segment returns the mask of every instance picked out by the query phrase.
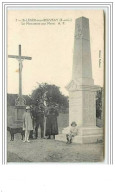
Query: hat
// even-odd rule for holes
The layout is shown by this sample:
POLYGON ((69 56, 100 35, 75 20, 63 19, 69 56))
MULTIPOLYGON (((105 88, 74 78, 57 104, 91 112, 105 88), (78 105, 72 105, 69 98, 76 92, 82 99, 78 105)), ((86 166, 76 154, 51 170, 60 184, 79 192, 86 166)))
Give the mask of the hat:
POLYGON ((77 125, 75 121, 74 120, 71 124, 71 127, 74 123, 76 127, 77 125))
POLYGON ((28 106, 27 105, 26 110, 29 110, 30 108, 30 106, 28 106))

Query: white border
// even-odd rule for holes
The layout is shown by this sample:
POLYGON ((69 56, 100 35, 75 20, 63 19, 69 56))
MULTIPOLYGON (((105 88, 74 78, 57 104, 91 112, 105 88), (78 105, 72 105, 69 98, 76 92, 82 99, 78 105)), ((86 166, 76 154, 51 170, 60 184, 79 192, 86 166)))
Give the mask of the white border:
MULTIPOLYGON (((0 133, 0 143, 1 148, 0 153, 0 164, 1 162, 0 171, 0 190, 1 194, 9 195, 10 194, 15 195, 26 194, 55 195, 65 194, 68 195, 73 194, 71 195, 77 194, 82 195, 86 194, 91 195, 103 195, 114 194, 115 188, 114 190, 115 180, 115 166, 103 166, 97 165, 91 166, 91 163, 89 166, 81 164, 76 164, 72 165, 68 163, 69 164, 61 164, 60 166, 56 164, 41 164, 33 166, 21 165, 6 166, 2 165, 2 131, 0 133)), ((113 112, 112 111, 114 105, 111 102, 111 109, 110 106, 110 96, 112 101, 115 97, 115 93, 113 98, 112 94, 113 90, 109 95, 110 89, 108 90, 110 86, 110 78, 112 85, 111 84, 112 91, 113 79, 115 82, 115 76, 112 78, 113 74, 111 69, 111 74, 109 74, 110 70, 110 66, 109 67, 106 72, 106 73, 110 75, 106 78, 108 79, 107 94, 106 104, 108 105, 106 117, 108 121, 107 125, 110 127, 111 122, 112 134, 113 135, 113 129, 112 126, 113 122, 112 118, 108 115, 113 112)), ((2 80, 2 70, 3 66, 2 61, 2 46, 0 46, 0 58, 2 66, 1 65, 0 78, 0 90, 0 97, 1 109, 2 107, 2 89, 3 85, 2 80)), ((107 151, 109 159, 107 163, 110 164, 110 158, 109 154, 110 150, 110 144, 107 151)), ((112 135, 112 143, 109 135, 109 140, 111 144, 112 152, 113 150, 113 137, 112 135)), ((106 54, 110 56, 112 60, 112 55, 107 47, 105 49, 110 53, 106 54)), ((1 119, 4 111, 0 109, 1 119)), ((4 37, 0 36, 0 42, 2 43, 3 38, 4 37)), ((2 28, 2 18, 0 18, 0 23, 2 28)), ((2 130, 2 122, 0 123, 0 129, 2 130)), ((108 133, 110 136, 110 128, 108 133)), ((111 162, 114 160, 112 156, 111 162)), ((109 41, 110 35, 109 36, 107 42, 109 41)), ((115 133, 114 135, 114 142, 115 140, 115 133)), ((1 5, 1 11, 2 9, 2 3, 1 5)), ((110 65, 109 59, 109 57, 108 61, 110 65)), ((114 15, 115 9, 113 13, 114 15)), ((113 39, 112 37, 112 41, 114 41, 113 39)), ((113 64, 112 67, 113 70, 113 64)), ((114 70, 114 76, 115 72, 114 70)), ((2 31, 1 34, 2 36, 2 31)))
POLYGON ((37 5, 38 7, 39 5, 39 9, 91 9, 103 9, 105 12, 106 19, 105 20, 106 25, 105 30, 106 31, 105 38, 106 45, 105 50, 105 67, 106 65, 105 74, 105 94, 106 98, 105 103, 105 130, 106 128, 105 137, 105 159, 104 163, 112 164, 113 162, 113 138, 112 119, 113 115, 112 114, 113 105, 112 104, 112 98, 113 80, 112 82, 113 77, 112 68, 113 70, 112 57, 112 46, 113 48, 112 41, 112 32, 112 3, 95 3, 95 5, 92 3, 66 3, 66 6, 65 3, 47 3, 47 4, 43 2, 39 3, 30 3, 32 2, 24 3, 15 3, 11 2, 9 3, 3 3, 3 29, 2 27, 3 33, 2 37, 3 43, 3 49, 2 47, 3 54, 2 77, 3 75, 2 81, 3 83, 2 88, 3 92, 2 105, 3 107, 2 122, 2 164, 6 164, 7 162, 7 140, 7 135, 6 137, 7 132, 6 128, 7 120, 7 108, 6 101, 7 103, 6 94, 6 88, 7 90, 6 82, 7 76, 6 78, 7 71, 6 73, 7 65, 7 16, 6 11, 7 13, 7 9, 19 9, 25 8, 34 9, 38 9, 37 5))

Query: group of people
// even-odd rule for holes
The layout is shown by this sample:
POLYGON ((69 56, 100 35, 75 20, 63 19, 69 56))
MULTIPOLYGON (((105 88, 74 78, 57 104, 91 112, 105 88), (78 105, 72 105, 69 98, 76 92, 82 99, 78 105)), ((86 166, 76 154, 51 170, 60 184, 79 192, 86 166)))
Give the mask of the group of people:
MULTIPOLYGON (((34 107, 36 108, 32 108, 29 106, 26 107, 26 110, 23 116, 23 130, 25 130, 25 137, 24 142, 30 142, 29 140, 30 136, 32 139, 34 134, 35 136, 34 138, 38 139, 38 133, 39 127, 41 130, 41 138, 51 139, 51 137, 52 135, 55 140, 55 135, 59 134, 58 133, 58 125, 57 118, 59 114, 58 110, 55 105, 52 104, 52 105, 45 107, 44 108, 43 104, 39 104, 41 105, 34 107)), ((78 130, 77 125, 75 121, 74 120, 71 124, 70 130, 68 134, 66 134, 67 144, 71 144, 74 136, 75 136, 78 134, 78 130)))
POLYGON ((50 105, 51 106, 47 105, 46 107, 42 104, 41 104, 34 107, 27 106, 26 109, 26 110, 23 116, 23 129, 25 132, 25 137, 24 142, 30 142, 29 140, 30 136, 32 139, 33 137, 37 139, 38 137, 38 131, 40 127, 41 134, 41 138, 44 138, 51 139, 51 137, 52 135, 55 140, 55 135, 59 134, 58 133, 58 125, 57 120, 58 114, 59 116, 58 110, 54 104, 50 105))

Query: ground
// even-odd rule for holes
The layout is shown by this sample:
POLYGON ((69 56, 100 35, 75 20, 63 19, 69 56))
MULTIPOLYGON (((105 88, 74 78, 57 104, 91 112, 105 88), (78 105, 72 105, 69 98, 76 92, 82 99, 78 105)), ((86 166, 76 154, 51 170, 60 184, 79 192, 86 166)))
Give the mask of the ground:
MULTIPOLYGON (((71 144, 67 144, 64 142, 57 141, 52 139, 51 140, 45 139, 41 139, 29 140, 32 142, 28 143, 24 143, 21 139, 21 135, 19 134, 15 134, 15 136, 14 141, 10 141, 10 134, 8 130, 7 137, 7 162, 102 162, 103 160, 104 152, 104 147, 103 143, 85 144, 77 144, 73 143, 71 144)), ((64 127, 68 126, 68 114, 60 114, 59 118, 58 119, 59 129, 60 133, 63 128, 64 127)))
POLYGON ((9 132, 8 132, 7 159, 8 162, 99 162, 103 160, 103 143, 85 144, 77 144, 71 143, 73 144, 67 144, 64 142, 56 141, 52 139, 52 140, 43 139, 31 140, 31 142, 29 143, 23 143, 22 139, 21 141, 21 136, 20 134, 16 134, 15 136, 15 140, 14 141, 10 141, 10 137, 9 132))

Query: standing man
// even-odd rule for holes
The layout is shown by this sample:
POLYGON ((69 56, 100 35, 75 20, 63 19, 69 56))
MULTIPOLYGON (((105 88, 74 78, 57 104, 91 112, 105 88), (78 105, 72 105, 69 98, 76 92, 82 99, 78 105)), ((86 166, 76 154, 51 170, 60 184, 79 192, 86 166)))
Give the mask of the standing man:
POLYGON ((35 114, 36 128, 35 126, 36 140, 38 136, 38 129, 40 126, 41 132, 41 138, 44 138, 44 107, 42 103, 37 106, 36 107, 35 114))

